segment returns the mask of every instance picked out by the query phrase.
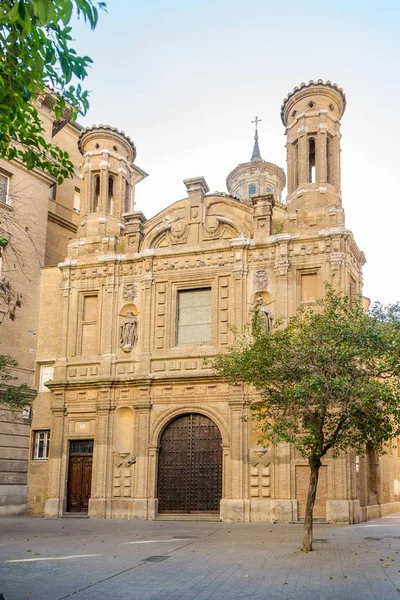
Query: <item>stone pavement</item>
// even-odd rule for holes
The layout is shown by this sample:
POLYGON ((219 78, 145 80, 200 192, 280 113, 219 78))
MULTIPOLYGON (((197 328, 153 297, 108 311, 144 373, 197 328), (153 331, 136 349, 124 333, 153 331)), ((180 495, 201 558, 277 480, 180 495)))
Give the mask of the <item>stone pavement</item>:
POLYGON ((315 525, 315 551, 308 554, 300 553, 303 526, 286 524, 231 524, 215 522, 175 522, 113 521, 78 519, 47 520, 25 517, 0 519, 0 589, 6 600, 62 600, 69 598, 76 600, 290 600, 385 600, 400 599, 400 514, 356 526, 315 525))

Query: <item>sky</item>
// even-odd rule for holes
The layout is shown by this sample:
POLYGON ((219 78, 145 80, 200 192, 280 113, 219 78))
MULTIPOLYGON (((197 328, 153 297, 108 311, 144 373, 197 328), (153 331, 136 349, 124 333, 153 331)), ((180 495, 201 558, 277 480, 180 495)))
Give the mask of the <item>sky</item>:
POLYGON ((142 210, 148 219, 173 202, 186 196, 183 179, 203 175, 212 191, 226 191, 225 178, 237 164, 251 159, 254 131, 251 122, 257 114, 262 120, 258 127, 261 157, 286 169, 285 133, 279 114, 282 101, 290 91, 304 81, 323 79, 338 83, 347 95, 347 107, 342 120, 342 193, 347 228, 353 231, 356 241, 367 257, 364 273, 364 294, 373 301, 392 303, 400 300, 398 239, 400 235, 400 203, 397 175, 400 170, 399 113, 400 89, 400 2, 393 0, 272 2, 268 0, 203 0, 199 3, 188 0, 107 0, 107 11, 100 14, 98 27, 93 31, 81 21, 73 23, 74 48, 95 61, 84 84, 91 91, 89 113, 79 121, 84 125, 109 124, 125 132, 134 140, 137 150, 136 164, 150 175, 136 187, 136 210, 142 210))

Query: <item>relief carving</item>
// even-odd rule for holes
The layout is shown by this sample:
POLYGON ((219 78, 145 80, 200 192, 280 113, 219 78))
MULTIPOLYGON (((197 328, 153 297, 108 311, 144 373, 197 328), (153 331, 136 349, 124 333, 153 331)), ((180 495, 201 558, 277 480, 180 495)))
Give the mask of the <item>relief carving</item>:
POLYGON ((125 283, 123 286, 123 299, 133 302, 136 297, 137 293, 137 288, 135 283, 125 283))
POLYGON ((257 292, 266 290, 268 288, 269 278, 269 274, 268 270, 264 269, 256 270, 253 274, 253 279, 254 291, 258 291, 257 292))

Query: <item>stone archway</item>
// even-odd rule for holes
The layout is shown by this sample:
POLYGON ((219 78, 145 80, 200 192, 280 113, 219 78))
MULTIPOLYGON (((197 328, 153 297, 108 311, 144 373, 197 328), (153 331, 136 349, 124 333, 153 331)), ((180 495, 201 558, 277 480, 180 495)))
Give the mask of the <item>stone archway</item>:
POLYGON ((207 416, 197 413, 186 413, 175 418, 166 426, 161 436, 158 464, 158 478, 157 493, 160 513, 214 513, 219 511, 219 505, 222 495, 222 439, 218 426, 207 416))

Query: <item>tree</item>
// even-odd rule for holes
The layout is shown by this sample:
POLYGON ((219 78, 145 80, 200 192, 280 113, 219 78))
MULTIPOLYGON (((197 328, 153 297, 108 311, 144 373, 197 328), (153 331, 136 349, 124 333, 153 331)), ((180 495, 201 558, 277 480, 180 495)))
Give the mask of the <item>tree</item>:
POLYGON ((365 312, 361 300, 342 296, 327 285, 325 298, 308 309, 300 308, 295 316, 286 323, 279 323, 271 334, 265 330, 258 316, 254 316, 252 330, 236 334, 236 343, 226 353, 217 356, 214 366, 218 373, 233 382, 246 382, 258 393, 250 406, 260 435, 261 443, 291 443, 309 463, 310 473, 303 537, 303 551, 312 551, 313 512, 322 458, 330 451, 334 457, 349 448, 354 448, 360 455, 365 453, 367 444, 371 445, 380 453, 384 453, 384 444, 400 433, 400 304, 385 308, 378 304, 369 314, 365 312))
POLYGON ((29 404, 32 398, 32 391, 26 384, 14 385, 10 382, 16 381, 17 377, 13 376, 12 370, 19 365, 13 358, 7 355, 0 354, 0 404, 4 405, 13 410, 20 410, 27 404, 29 404))
POLYGON ((0 157, 9 160, 20 159, 28 169, 38 168, 57 178, 59 183, 73 174, 73 165, 66 152, 48 142, 44 136, 44 129, 39 117, 35 102, 39 95, 48 94, 55 116, 55 128, 70 120, 74 120, 79 113, 84 114, 88 108, 88 92, 83 90, 79 82, 86 77, 88 67, 92 61, 88 56, 79 57, 71 45, 71 28, 69 24, 74 11, 88 22, 93 30, 96 26, 99 8, 105 8, 105 3, 94 0, 3 0, 0 9, 0 157))

